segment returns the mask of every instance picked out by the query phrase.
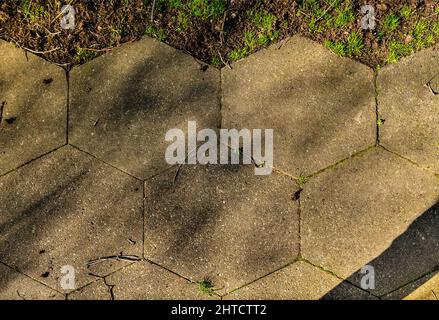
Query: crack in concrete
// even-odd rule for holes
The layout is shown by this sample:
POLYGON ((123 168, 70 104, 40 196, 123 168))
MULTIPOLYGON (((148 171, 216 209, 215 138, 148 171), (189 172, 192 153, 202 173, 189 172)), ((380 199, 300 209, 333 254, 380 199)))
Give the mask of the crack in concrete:
POLYGON ((110 276, 109 275, 105 276, 103 276, 89 272, 88 274, 97 278, 100 279, 85 286, 81 288, 76 290, 75 292, 78 292, 89 286, 98 282, 101 280, 102 280, 102 282, 106 287, 108 291, 109 297, 110 295, 110 300, 115 300, 114 295, 114 289, 115 285, 111 285, 107 283, 106 277, 110 276))
MULTIPOLYGON (((433 88, 433 83, 432 83, 435 78, 438 77, 439 77, 439 74, 437 74, 427 82, 426 85, 429 89, 433 95, 438 95, 439 93, 439 89, 437 89, 437 90, 433 88)), ((436 84, 439 88, 439 78, 438 81, 436 84)))
POLYGON ((18 288, 16 292, 19 297, 23 300, 27 300, 22 294, 21 295, 19 291, 18 288))
POLYGON ((69 144, 69 131, 70 111, 70 71, 67 69, 65 69, 66 81, 66 87, 67 85, 66 92, 67 90, 66 95, 66 144, 69 144))
POLYGON ((0 106, 0 130, 2 129, 1 124, 2 124, 3 114, 4 108, 6 104, 6 101, 3 101, 0 106))
POLYGON ((305 258, 302 258, 301 261, 302 261, 336 278, 342 281, 343 282, 347 283, 364 292, 365 292, 374 297, 381 300, 381 297, 374 294, 369 291, 362 288, 356 284, 352 282, 348 279, 344 279, 344 278, 338 275, 334 272, 319 265, 313 263, 305 258))
POLYGON ((107 288, 111 300, 115 300, 114 291, 114 287, 117 285, 112 285, 108 284, 106 279, 107 278, 103 277, 103 282, 104 284, 107 288))
POLYGON ((378 71, 374 71, 374 91, 375 103, 376 123, 376 146, 380 145, 380 135, 381 125, 383 122, 383 118, 382 120, 379 111, 379 101, 378 97, 379 95, 377 78, 378 80, 378 71))

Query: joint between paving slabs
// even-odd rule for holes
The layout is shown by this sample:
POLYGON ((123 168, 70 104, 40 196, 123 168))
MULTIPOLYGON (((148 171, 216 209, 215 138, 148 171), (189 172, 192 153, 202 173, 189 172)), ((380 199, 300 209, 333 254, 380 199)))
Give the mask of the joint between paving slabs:
POLYGON ((437 178, 439 179, 439 174, 434 172, 429 169, 425 168, 416 162, 404 156, 403 156, 396 152, 391 150, 386 147, 382 145, 379 145, 378 147, 387 152, 403 160, 408 162, 419 169, 424 171, 430 174, 432 174, 437 178))
POLYGON ((439 270, 439 265, 438 265, 430 271, 406 283, 387 293, 380 296, 380 299, 388 295, 398 291, 398 290, 402 289, 407 286, 420 280, 425 277, 429 276, 430 275, 434 276, 439 270))
POLYGON ((369 291, 362 288, 356 284, 347 279, 345 279, 334 272, 319 265, 314 263, 309 260, 305 258, 301 257, 300 261, 304 262, 334 277, 343 282, 345 282, 376 298, 381 300, 381 297, 374 294, 369 291))
POLYGON ((66 83, 67 88, 66 97, 66 144, 69 144, 69 133, 70 105, 70 71, 67 69, 65 69, 66 83))
MULTIPOLYGON (((298 207, 297 211, 298 219, 298 243, 299 247, 298 258, 302 257, 302 211, 300 193, 299 196, 297 200, 298 202, 298 207)), ((297 192, 301 192, 300 190, 297 192)))
POLYGON ((313 173, 306 175, 302 175, 298 177, 288 173, 278 168, 273 166, 273 171, 290 178, 295 181, 296 181, 297 186, 302 190, 303 188, 309 180, 319 175, 324 172, 334 168, 343 163, 357 157, 362 155, 376 148, 378 146, 374 145, 372 145, 368 147, 355 153, 328 166, 313 173), (303 178, 305 182, 300 182, 303 178))
POLYGON ((279 271, 292 265, 297 262, 301 261, 301 259, 302 258, 298 257, 297 258, 290 262, 274 270, 270 271, 270 272, 259 277, 241 286, 231 290, 228 292, 220 296, 223 298, 246 287, 263 279, 279 271))
POLYGON ((220 72, 219 81, 219 119, 218 128, 222 130, 223 114, 222 116, 223 110, 223 88, 222 90, 223 85, 223 81, 222 76, 223 78, 222 68, 218 71, 220 72))
POLYGON ((20 169, 25 166, 50 154, 66 146, 65 142, 64 144, 61 145, 43 154, 42 154, 37 157, 30 160, 20 165, 15 168, 8 171, 2 174, 0 174, 0 178, 1 178, 7 175, 20 169))
POLYGON ((146 205, 145 207, 146 197, 145 182, 142 182, 142 259, 145 260, 145 221, 146 223, 145 215, 146 205))
POLYGON ((144 182, 144 180, 133 175, 111 164, 101 159, 87 151, 84 150, 73 144, 69 143, 68 145, 83 153, 84 153, 105 164, 131 177, 132 178, 136 179, 137 181, 144 182))
POLYGON ((375 105, 376 123, 375 121, 376 129, 376 146, 380 146, 380 133, 381 125, 383 124, 383 120, 380 115, 379 110, 379 100, 378 95, 379 97, 378 82, 378 70, 374 70, 374 93, 375 105))
MULTIPOLYGON (((194 285, 195 285, 199 282, 197 281, 193 281, 176 272, 161 265, 160 264, 148 259, 144 259, 145 262, 149 263, 154 266, 158 267, 188 282, 194 285)), ((222 299, 222 296, 215 292, 215 290, 213 291, 214 295, 222 299)))
MULTIPOLYGON (((10 269, 31 280, 32 281, 36 282, 39 284, 44 286, 49 289, 54 291, 59 294, 63 295, 65 298, 66 294, 55 288, 53 288, 37 279, 19 270, 19 269, 9 265, 6 263, 2 261, 0 261, 0 265, 1 264, 10 269)), ((18 290, 17 293, 18 295, 18 290)), ((20 294, 19 296, 21 297, 20 294)))

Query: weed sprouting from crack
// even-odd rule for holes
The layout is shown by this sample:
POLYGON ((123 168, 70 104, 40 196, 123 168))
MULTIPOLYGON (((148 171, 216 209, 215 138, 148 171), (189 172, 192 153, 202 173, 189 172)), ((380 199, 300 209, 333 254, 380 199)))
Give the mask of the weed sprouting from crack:
POLYGON ((211 279, 207 277, 206 277, 202 280, 197 282, 198 286, 198 290, 202 293, 211 296, 215 295, 215 292, 216 290, 213 283, 211 279))
POLYGON ((296 182, 299 188, 302 189, 303 189, 305 185, 308 181, 309 180, 308 176, 302 175, 304 174, 302 174, 298 176, 296 182))

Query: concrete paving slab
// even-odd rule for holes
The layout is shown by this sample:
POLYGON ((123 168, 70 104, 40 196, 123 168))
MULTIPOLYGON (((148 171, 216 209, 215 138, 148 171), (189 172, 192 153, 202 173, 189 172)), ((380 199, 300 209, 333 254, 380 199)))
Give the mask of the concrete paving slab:
POLYGON ((435 176, 396 156, 378 147, 335 167, 314 178, 306 185, 301 198, 301 226, 302 252, 304 258, 360 286, 362 277, 361 268, 367 264, 375 269, 375 289, 370 291, 375 295, 380 296, 386 294, 434 269, 439 264, 439 213, 436 208, 439 198, 439 181, 435 176))
POLYGON ((174 127, 187 131, 187 121, 196 121, 199 128, 218 128, 220 113, 220 71, 210 67, 206 69, 194 58, 155 40, 146 37, 138 42, 127 44, 82 66, 74 68, 71 72, 71 90, 69 142, 107 162, 139 178, 146 179, 170 167, 165 160, 165 151, 169 143, 165 141, 165 133, 174 127))
POLYGON ((379 72, 377 81, 378 87, 378 95, 379 111, 381 118, 385 120, 380 130, 380 140, 383 145, 393 151, 439 174, 439 91, 436 95, 432 90, 439 85, 439 45, 419 52, 409 57, 402 59, 399 63, 386 66, 379 72), (426 84, 430 83, 431 87, 426 84))
POLYGON ((160 267, 145 261, 142 261, 110 275, 106 280, 109 285, 114 286, 113 291, 115 300, 172 300, 185 300, 220 299, 217 295, 211 296, 203 293, 199 290, 197 285, 170 272, 160 267))
POLYGON ((87 263, 94 259, 116 255, 133 255, 142 256, 142 243, 143 199, 141 182, 68 145, 0 178, 0 256, 0 260, 59 291, 62 278, 61 267, 67 265, 75 268, 76 287, 79 288, 96 279, 91 273, 105 275, 126 264, 125 260, 119 261, 108 259, 101 260, 87 268, 87 263))
POLYGON ((103 279, 99 280, 94 282, 84 287, 77 291, 70 293, 67 298, 69 300, 112 300, 111 291, 111 287, 106 285, 103 279))
POLYGON ((65 144, 66 140, 67 106, 67 82, 64 70, 20 49, 7 42, 0 40, 0 175, 16 168, 23 164, 65 144))
POLYGON ((300 261, 293 264, 236 291, 224 297, 224 299, 251 300, 255 299, 266 300, 314 300, 324 298, 334 300, 356 300, 377 299, 370 294, 348 283, 344 282, 322 270, 311 265, 305 262, 300 261), (332 289, 340 284, 344 291, 338 291, 337 295, 325 296, 332 289))
POLYGON ((22 274, 0 263, 0 300, 61 300, 65 299, 64 295, 22 274))
POLYGON ((374 91, 374 75, 372 70, 364 65, 345 58, 340 58, 319 44, 295 35, 278 50, 279 45, 274 45, 234 64, 232 70, 226 68, 222 69, 222 89, 223 93, 222 124, 224 128, 274 129, 274 166, 297 176, 303 173, 308 174, 318 171, 374 144, 376 139, 376 115, 374 91))
POLYGON ((206 278, 210 279, 221 294, 250 282, 293 261, 298 256, 298 203, 292 200, 292 194, 298 189, 290 178, 276 174, 269 176, 255 176, 253 166, 228 165, 188 166, 181 167, 174 185, 177 168, 145 182, 145 257, 195 282, 200 281, 206 278))

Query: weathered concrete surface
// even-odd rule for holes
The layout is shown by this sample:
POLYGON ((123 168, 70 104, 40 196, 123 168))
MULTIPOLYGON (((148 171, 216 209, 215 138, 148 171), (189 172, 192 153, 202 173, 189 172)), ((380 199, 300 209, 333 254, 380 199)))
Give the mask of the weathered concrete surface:
POLYGON ((182 166, 174 185, 176 170, 171 170, 146 182, 145 187, 145 257, 195 282, 209 277, 221 294, 254 280, 293 261, 298 256, 298 203, 292 201, 291 195, 296 189, 295 183, 289 178, 275 174, 268 176, 255 176, 253 166, 222 166, 218 165, 182 166))
POLYGON ((378 74, 378 88, 379 92, 378 99, 380 115, 385 121, 380 130, 381 142, 384 146, 435 172, 439 175, 439 94, 434 94, 426 84, 431 80, 431 85, 434 90, 439 87, 439 46, 421 51, 407 58, 402 59, 399 63, 384 67, 378 74))
MULTIPOLYGON (((112 300, 111 291, 111 287, 105 284, 104 279, 99 280, 94 282, 82 288, 77 291, 70 293, 67 297, 68 300, 112 300)), ((140 285, 142 284, 137 284, 140 285)))
POLYGON ((186 300, 219 299, 219 296, 215 295, 211 296, 201 292, 198 288, 198 285, 180 277, 158 266, 152 264, 148 262, 142 261, 129 266, 106 277, 104 283, 103 279, 95 282, 78 291, 69 294, 68 299, 77 300, 107 300, 111 299, 118 300, 173 300, 177 299, 186 300))
POLYGON ((146 37, 139 41, 126 45, 71 71, 71 92, 69 141, 74 145, 137 177, 146 179, 170 167, 165 161, 165 151, 170 142, 165 141, 165 133, 174 127, 187 131, 187 120, 197 121, 198 128, 217 128, 219 123, 219 111, 220 71, 212 68, 203 71, 201 64, 191 57, 166 45, 146 37))
POLYGON ((367 264, 375 267, 376 289, 371 292, 378 296, 388 293, 434 269, 439 264, 438 214, 434 206, 439 199, 439 181, 435 176, 390 153, 378 148, 369 151, 321 174, 306 185, 301 200, 302 225, 301 232, 303 256, 312 262, 334 272, 360 286, 361 273, 360 269, 367 264))
POLYGON ((374 144, 376 138, 374 84, 372 70, 361 64, 348 59, 338 57, 318 44, 295 35, 278 50, 278 44, 261 51, 240 62, 235 63, 232 70, 224 68, 222 72, 223 107, 222 111, 224 128, 262 128, 274 129, 274 166, 296 175, 303 173, 311 174, 374 144))
POLYGON ((64 70, 41 59, 29 53, 26 56, 24 51, 15 47, 11 44, 0 40, 0 175, 5 173, 62 145, 66 142, 67 104, 67 84, 64 70))
POLYGON ((0 263, 0 300, 63 300, 64 296, 58 292, 57 292, 30 278, 25 276, 6 266, 0 263))
POLYGON ((297 262, 255 282, 224 297, 226 299, 250 300, 254 299, 269 300, 313 300, 325 298, 325 299, 344 300, 367 299, 375 299, 372 295, 350 284, 341 281, 335 277, 305 262, 297 262), (337 292, 337 295, 325 296, 330 290, 338 285, 344 289, 337 292))
POLYGON ((141 182, 69 146, 65 146, 58 150, 0 178, 0 260, 60 291, 61 267, 69 264, 76 269, 76 284, 78 288, 96 279, 87 273, 106 274, 127 263, 122 261, 118 263, 108 259, 87 268, 87 261, 94 259, 114 255, 142 255, 142 210, 143 202, 141 182))
POLYGON ((134 300, 145 299, 152 300, 175 299, 189 300, 210 299, 219 299, 219 296, 210 296, 200 292, 197 285, 186 280, 160 267, 147 262, 139 262, 107 277, 107 283, 114 286, 113 292, 115 300, 134 300))

